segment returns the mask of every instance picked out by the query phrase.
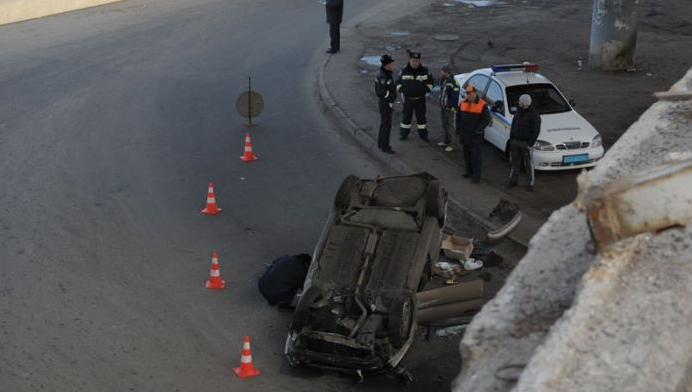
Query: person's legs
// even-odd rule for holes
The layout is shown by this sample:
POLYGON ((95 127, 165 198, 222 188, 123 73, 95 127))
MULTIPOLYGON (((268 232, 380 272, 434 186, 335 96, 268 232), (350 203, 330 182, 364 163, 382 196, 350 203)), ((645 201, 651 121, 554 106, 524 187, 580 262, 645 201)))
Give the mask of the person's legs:
POLYGON ((516 140, 512 139, 509 146, 510 164, 509 186, 515 186, 518 182, 518 178, 521 162, 523 158, 522 152, 516 140))
POLYGON ((420 139, 427 142, 429 141, 428 136, 427 126, 426 111, 426 103, 424 97, 415 101, 415 105, 414 107, 416 119, 418 133, 420 139))
POLYGON ((535 180, 533 163, 532 158, 532 151, 530 146, 524 144, 523 152, 522 156, 526 170, 526 176, 527 186, 530 192, 533 190, 535 180))
POLYGON ((378 147, 383 150, 391 150, 390 143, 390 136, 392 121, 392 109, 387 102, 381 101, 379 103, 380 116, 381 116, 380 128, 378 136, 378 147))
POLYGON ((455 128, 455 112, 450 110, 445 110, 447 119, 447 136, 448 144, 450 144, 446 149, 447 152, 452 151, 455 144, 455 133, 456 135, 455 128))
POLYGON ((475 143, 471 146, 472 164, 472 179, 474 183, 479 183, 481 175, 482 157, 482 143, 475 143))
POLYGON ((440 146, 444 146, 450 144, 449 137, 447 116, 447 112, 444 108, 440 108, 440 115, 441 125, 443 132, 443 140, 437 144, 440 146))
POLYGON ((462 144, 462 150, 465 167, 465 171, 464 178, 468 178, 472 176, 473 172, 472 150, 472 146, 468 144, 462 144))
POLYGON ((330 46, 333 51, 339 51, 340 49, 340 25, 338 24, 330 24, 330 46))
POLYGON ((400 126, 400 140, 405 140, 408 136, 410 132, 412 116, 413 116, 413 101, 404 99, 403 105, 402 116, 400 126))

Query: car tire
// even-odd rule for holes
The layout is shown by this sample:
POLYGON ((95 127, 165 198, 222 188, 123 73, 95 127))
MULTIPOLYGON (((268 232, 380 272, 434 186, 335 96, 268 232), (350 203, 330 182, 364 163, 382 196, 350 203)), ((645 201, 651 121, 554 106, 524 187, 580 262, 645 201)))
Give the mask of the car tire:
POLYGON ((412 326, 415 323, 417 310, 417 305, 415 301, 415 297, 411 295, 405 294, 393 301, 390 307, 388 324, 390 331, 390 341, 395 348, 401 348, 410 337, 412 326))
POLYGON ((350 202, 351 196, 351 191, 361 179, 356 176, 350 175, 344 179, 337 192, 335 198, 334 202, 334 206, 341 209, 347 207, 350 202))
POLYGON ((444 227, 445 215, 445 208, 447 196, 439 181, 430 181, 427 188, 425 198, 428 216, 433 216, 437 218, 440 227, 444 227))
POLYGON ((309 320, 310 314, 310 307, 319 299, 324 296, 323 290, 317 286, 310 286, 302 295, 297 305, 291 322, 289 328, 290 332, 298 332, 306 325, 309 320))

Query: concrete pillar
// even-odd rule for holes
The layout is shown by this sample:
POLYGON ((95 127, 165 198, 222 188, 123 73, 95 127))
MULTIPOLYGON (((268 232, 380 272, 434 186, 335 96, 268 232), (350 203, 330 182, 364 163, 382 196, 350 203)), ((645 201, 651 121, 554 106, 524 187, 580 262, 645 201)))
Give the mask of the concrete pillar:
POLYGON ((638 10, 639 0, 594 0, 590 43, 589 64, 592 68, 610 71, 625 70, 635 66, 634 60, 636 45, 638 10))

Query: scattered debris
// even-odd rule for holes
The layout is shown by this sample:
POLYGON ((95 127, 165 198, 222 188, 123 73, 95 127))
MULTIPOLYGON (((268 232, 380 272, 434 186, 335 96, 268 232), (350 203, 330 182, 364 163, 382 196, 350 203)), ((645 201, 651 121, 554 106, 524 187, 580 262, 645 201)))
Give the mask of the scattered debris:
POLYGON ((475 270, 480 268, 483 267, 483 262, 482 260, 478 260, 471 258, 470 258, 463 263, 464 269, 469 271, 471 270, 475 270))
POLYGON ((465 238, 453 235, 449 235, 442 241, 441 248, 445 256, 450 259, 459 260, 467 260, 472 254, 474 247, 473 238, 465 238))
POLYGON ((518 225, 522 218, 522 214, 517 204, 501 198, 496 207, 490 212, 489 217, 500 225, 497 229, 488 232, 487 236, 489 240, 494 241, 504 237, 513 231, 518 225))
POLYGON ((381 64, 380 60, 380 56, 365 56, 360 58, 360 61, 373 66, 378 66, 378 68, 381 64))
POLYGON ((433 36, 434 39, 440 41, 455 41, 459 39, 460 38, 458 34, 440 34, 433 36))

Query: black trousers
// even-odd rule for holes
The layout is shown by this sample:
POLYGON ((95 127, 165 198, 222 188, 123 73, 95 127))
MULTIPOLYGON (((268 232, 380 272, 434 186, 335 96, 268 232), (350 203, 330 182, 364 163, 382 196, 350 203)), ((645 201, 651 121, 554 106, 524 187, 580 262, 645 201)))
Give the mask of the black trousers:
POLYGON ((400 135, 402 139, 407 138, 410 132, 412 118, 415 111, 416 120, 418 133, 420 138, 427 141, 428 137, 426 114, 426 107, 425 96, 414 100, 407 98, 404 99, 401 123, 400 126, 400 135))
POLYGON ((480 180, 481 173, 482 155, 482 143, 476 143, 474 144, 462 144, 462 148, 466 171, 466 175, 470 175, 474 180, 480 180))
POLYGON ((385 101, 381 100, 379 102, 380 121, 380 125, 378 137, 378 147, 381 149, 386 149, 390 148, 390 135, 392 124, 392 118, 393 110, 390 106, 390 104, 385 101))
POLYGON ((330 24, 330 46, 332 50, 336 51, 340 50, 340 24, 330 24))
POLYGON ((535 178, 534 175, 534 171, 530 147, 528 146, 527 142, 514 139, 510 139, 510 160, 511 164, 510 175, 510 184, 518 184, 518 177, 522 160, 526 170, 526 179, 527 185, 533 186, 535 178))

